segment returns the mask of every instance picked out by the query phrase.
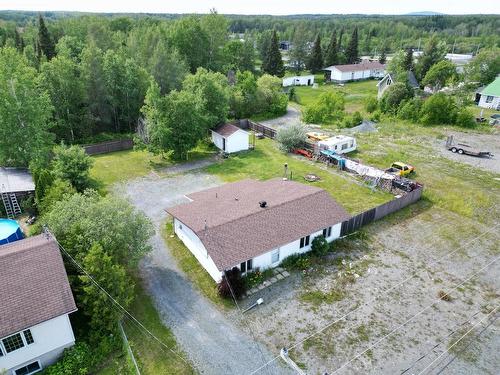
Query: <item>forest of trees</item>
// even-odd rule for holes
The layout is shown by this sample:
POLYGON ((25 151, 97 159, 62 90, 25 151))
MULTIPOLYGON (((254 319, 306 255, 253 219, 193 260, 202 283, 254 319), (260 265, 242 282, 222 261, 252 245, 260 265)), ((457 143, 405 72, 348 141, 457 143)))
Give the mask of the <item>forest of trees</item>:
MULTIPOLYGON (((139 118, 145 118, 152 150, 173 152, 174 157, 183 157, 191 146, 208 134, 208 130, 229 118, 278 115, 286 111, 287 97, 281 90, 280 80, 286 69, 278 47, 279 40, 288 40, 293 43, 288 68, 298 70, 307 69, 318 73, 324 65, 358 62, 363 54, 376 54, 384 61, 387 54, 414 48, 428 49, 439 55, 426 54, 415 68, 418 78, 422 80, 443 52, 475 52, 500 47, 499 18, 492 16, 343 16, 222 16, 213 11, 203 16, 144 15, 89 15, 62 13, 0 12, 0 115, 0 162, 4 164, 26 166, 33 160, 46 157, 53 144, 63 141, 70 144, 90 142, 103 133, 121 134, 134 132, 139 118), (179 139, 171 139, 175 131, 179 139)), ((442 76, 442 71, 434 69, 434 77, 442 76)))

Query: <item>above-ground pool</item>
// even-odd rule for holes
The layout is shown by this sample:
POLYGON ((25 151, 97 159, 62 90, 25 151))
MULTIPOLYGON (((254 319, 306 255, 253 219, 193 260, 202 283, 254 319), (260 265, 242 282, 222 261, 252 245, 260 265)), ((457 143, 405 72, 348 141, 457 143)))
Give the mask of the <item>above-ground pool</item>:
POLYGON ((15 220, 5 219, 0 219, 0 245, 7 244, 19 240, 23 239, 23 234, 21 229, 19 225, 15 220))

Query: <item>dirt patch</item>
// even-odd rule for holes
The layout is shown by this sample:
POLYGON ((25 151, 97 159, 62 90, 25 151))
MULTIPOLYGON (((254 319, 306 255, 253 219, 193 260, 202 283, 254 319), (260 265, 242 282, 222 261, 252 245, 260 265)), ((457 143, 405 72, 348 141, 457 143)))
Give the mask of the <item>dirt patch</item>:
POLYGON ((435 147, 439 150, 440 154, 451 160, 462 163, 465 163, 484 170, 500 174, 500 134, 471 134, 456 132, 450 132, 450 135, 454 135, 455 142, 468 144, 483 151, 491 152, 494 156, 491 158, 484 158, 465 155, 461 155, 457 153, 453 153, 444 147, 445 141, 436 141, 435 147))
MULTIPOLYGON (((249 313, 248 319, 257 337, 277 353, 281 347, 289 347, 292 357, 305 366, 308 374, 332 373, 348 362, 338 373, 343 374, 369 373, 374 374, 400 373, 428 351, 432 352, 413 367, 410 373, 418 373, 446 349, 450 332, 476 312, 472 324, 482 320, 500 301, 500 260, 492 262, 500 256, 500 237, 492 225, 484 225, 437 208, 428 208, 417 213, 375 223, 366 228, 367 238, 340 242, 334 255, 305 273, 294 273, 288 282, 270 287, 264 296, 265 304, 249 313), (450 295, 446 302, 441 296, 450 295)), ((498 322, 476 341, 481 355, 474 356, 474 362, 457 359, 453 364, 454 373, 494 372, 500 349, 500 339, 494 334, 500 327, 498 322)))

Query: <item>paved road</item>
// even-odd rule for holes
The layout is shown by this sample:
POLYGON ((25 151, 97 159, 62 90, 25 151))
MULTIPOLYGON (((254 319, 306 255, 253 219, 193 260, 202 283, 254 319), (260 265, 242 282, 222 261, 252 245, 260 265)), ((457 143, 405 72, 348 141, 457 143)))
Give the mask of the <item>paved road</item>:
MULTIPOLYGON (((230 316, 226 316, 195 289, 176 264, 161 236, 157 234, 150 239, 154 251, 142 261, 141 270, 149 292, 153 297, 163 320, 172 330, 181 348, 185 351, 200 373, 207 374, 248 374, 276 355, 260 345, 256 343, 250 335, 244 332, 231 320, 239 319, 239 315, 234 313, 230 316)), ((166 218, 165 208, 186 201, 185 194, 202 189, 219 185, 220 181, 216 178, 199 172, 190 173, 162 179, 157 176, 149 176, 116 187, 116 193, 125 197, 152 220, 158 233, 161 225, 166 218)), ((291 370, 283 368, 280 361, 274 361, 274 367, 265 370, 260 374, 289 374, 291 370)))

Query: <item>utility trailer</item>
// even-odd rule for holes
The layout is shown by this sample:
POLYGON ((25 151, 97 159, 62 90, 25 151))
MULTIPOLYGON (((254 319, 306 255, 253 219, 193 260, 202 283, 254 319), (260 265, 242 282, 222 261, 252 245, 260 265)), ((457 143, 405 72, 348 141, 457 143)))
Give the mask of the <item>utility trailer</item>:
POLYGON ((455 143, 453 137, 448 135, 446 143, 446 148, 453 153, 464 154, 472 156, 481 157, 493 157, 492 153, 488 151, 483 151, 476 148, 470 145, 463 143, 455 143))

